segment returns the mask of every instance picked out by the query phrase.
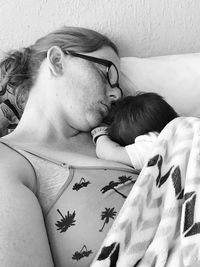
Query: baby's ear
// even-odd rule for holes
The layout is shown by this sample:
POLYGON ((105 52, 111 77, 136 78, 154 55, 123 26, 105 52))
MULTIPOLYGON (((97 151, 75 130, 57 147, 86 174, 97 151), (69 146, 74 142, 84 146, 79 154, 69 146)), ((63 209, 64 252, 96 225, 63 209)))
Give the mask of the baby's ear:
POLYGON ((55 76, 59 76, 63 74, 64 66, 64 54, 62 50, 58 46, 54 46, 50 48, 47 53, 47 59, 51 73, 55 76))

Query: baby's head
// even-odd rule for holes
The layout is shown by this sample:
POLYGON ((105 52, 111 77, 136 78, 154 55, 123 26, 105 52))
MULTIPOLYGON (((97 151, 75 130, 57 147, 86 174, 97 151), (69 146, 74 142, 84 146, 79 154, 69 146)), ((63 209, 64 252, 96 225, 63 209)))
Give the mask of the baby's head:
POLYGON ((155 93, 139 93, 134 96, 128 96, 119 101, 114 107, 112 111, 111 118, 111 123, 108 129, 108 133, 111 139, 116 142, 123 146, 128 145, 134 143, 137 136, 145 134, 152 131, 160 132, 169 122, 178 116, 174 109, 159 95, 155 93))

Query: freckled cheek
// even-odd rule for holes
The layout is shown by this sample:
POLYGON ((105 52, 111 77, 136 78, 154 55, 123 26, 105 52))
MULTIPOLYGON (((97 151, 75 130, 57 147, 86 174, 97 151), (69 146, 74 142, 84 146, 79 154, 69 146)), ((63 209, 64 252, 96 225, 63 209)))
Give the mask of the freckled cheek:
POLYGON ((106 84, 105 80, 103 80, 102 76, 100 74, 95 68, 90 66, 91 68, 88 73, 87 82, 88 80, 88 85, 90 89, 91 93, 97 93, 98 91, 98 94, 106 89, 106 84))

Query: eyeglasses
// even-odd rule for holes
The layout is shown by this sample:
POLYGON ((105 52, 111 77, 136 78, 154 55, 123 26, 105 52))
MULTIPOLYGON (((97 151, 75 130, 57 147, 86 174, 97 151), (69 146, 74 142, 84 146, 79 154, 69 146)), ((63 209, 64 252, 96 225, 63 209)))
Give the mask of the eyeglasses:
POLYGON ((118 70, 114 63, 108 60, 98 58, 81 54, 69 51, 62 51, 67 55, 71 55, 75 57, 77 57, 93 62, 101 65, 106 66, 106 74, 107 80, 109 84, 112 88, 116 87, 121 90, 121 94, 123 97, 123 92, 119 85, 119 75, 118 70))

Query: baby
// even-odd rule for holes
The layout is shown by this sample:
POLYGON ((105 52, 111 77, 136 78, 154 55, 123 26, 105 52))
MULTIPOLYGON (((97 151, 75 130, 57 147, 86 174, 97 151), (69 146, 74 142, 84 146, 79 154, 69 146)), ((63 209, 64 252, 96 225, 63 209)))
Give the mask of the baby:
POLYGON ((149 156, 157 137, 163 128, 172 120, 178 116, 174 109, 159 95, 155 93, 139 93, 134 96, 129 96, 124 98, 115 105, 110 116, 111 122, 108 127, 98 127, 92 130, 93 141, 96 145, 96 153, 99 158, 120 162, 133 167, 136 169, 142 169, 149 156))

